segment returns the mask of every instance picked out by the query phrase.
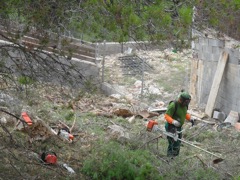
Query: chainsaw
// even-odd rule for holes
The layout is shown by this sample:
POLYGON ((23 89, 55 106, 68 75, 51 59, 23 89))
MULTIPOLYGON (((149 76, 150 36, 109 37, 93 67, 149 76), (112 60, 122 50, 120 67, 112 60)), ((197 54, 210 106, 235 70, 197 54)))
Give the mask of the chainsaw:
POLYGON ((163 134, 174 139, 174 141, 178 141, 178 140, 189 145, 201 150, 205 152, 221 159, 222 161, 223 159, 221 157, 213 153, 208 151, 193 144, 185 140, 178 138, 178 134, 182 132, 183 131, 177 131, 174 133, 168 132, 159 128, 157 122, 153 120, 149 120, 148 124, 147 125, 147 131, 152 132, 158 132, 158 131, 163 134))

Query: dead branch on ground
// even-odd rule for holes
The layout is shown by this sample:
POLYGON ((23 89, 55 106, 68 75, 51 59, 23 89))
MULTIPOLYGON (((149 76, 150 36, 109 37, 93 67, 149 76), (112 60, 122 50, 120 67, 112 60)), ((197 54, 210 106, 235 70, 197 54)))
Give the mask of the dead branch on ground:
POLYGON ((146 142, 138 148, 140 149, 146 145, 146 144, 149 145, 149 143, 155 140, 157 140, 157 148, 158 146, 158 139, 163 137, 161 136, 163 135, 160 135, 146 142))

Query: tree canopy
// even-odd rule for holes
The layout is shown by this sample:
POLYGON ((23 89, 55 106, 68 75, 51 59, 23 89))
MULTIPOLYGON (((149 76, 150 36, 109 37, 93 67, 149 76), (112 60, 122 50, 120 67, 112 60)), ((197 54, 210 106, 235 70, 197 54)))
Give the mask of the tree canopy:
MULTIPOLYGON (((35 59, 43 69, 51 67, 51 60, 56 62, 58 57, 51 56, 48 61, 35 50, 28 47, 28 49, 20 43, 22 37, 29 34, 38 40, 43 50, 47 45, 61 53, 67 53, 58 49, 58 45, 65 46, 69 43, 62 35, 73 36, 82 40, 86 40, 92 42, 107 40, 108 41, 122 42, 131 41, 150 41, 156 44, 160 44, 164 43, 171 44, 175 49, 187 47, 190 43, 191 39, 191 30, 193 27, 199 29, 209 27, 214 28, 235 38, 240 40, 240 0, 209 0, 207 1, 201 0, 112 0, 27 0, 23 1, 19 0, 0 0, 0 37, 13 43, 12 49, 16 49, 24 55, 23 61, 27 61, 32 64, 35 59), (193 25, 193 17, 195 21, 193 25)), ((6 57, 11 55, 5 47, 10 45, 5 45, 0 47, 1 53, 6 57)), ((67 72, 62 63, 58 61, 63 72, 67 72)), ((3 72, 11 73, 11 70, 8 66, 3 72)), ((69 49, 66 56, 71 55, 73 50, 69 49)), ((1 64, 7 63, 2 56, 1 64)), ((56 70, 53 66, 49 71, 56 70)), ((70 63, 69 68, 73 67, 70 63)), ((14 63, 18 64, 16 60, 14 63)))
MULTIPOLYGON (((79 38, 84 38, 91 41, 100 41, 104 40, 122 42, 132 40, 149 40, 156 41, 163 40, 188 39, 192 23, 193 7, 195 6, 198 12, 198 26, 204 25, 208 27, 214 27, 225 32, 230 31, 239 31, 239 18, 240 0, 212 0, 208 1, 200 0, 191 1, 169 0, 105 0, 76 0, 72 1, 62 0, 33 0, 20 1, 18 0, 2 0, 0 4, 1 9, 0 14, 0 18, 18 22, 23 26, 24 32, 27 32, 30 26, 37 28, 39 32, 50 30, 56 33, 73 35, 79 38)), ((236 33, 231 32, 230 34, 236 35, 236 33)))
POLYGON ((85 36, 94 39, 101 40, 106 39, 110 41, 117 41, 121 42, 131 40, 158 40, 171 39, 175 37, 181 37, 186 35, 189 27, 191 25, 192 7, 192 3, 176 1, 146 0, 135 1, 123 0, 102 0, 98 1, 94 0, 82 1, 50 0, 52 1, 38 0, 33 1, 31 0, 24 1, 14 0, 6 0, 1 2, 1 18, 16 21, 24 26, 25 33, 29 28, 29 26, 33 26, 41 32, 44 30, 50 30, 56 32, 66 33, 71 32, 78 36, 85 36))
POLYGON ((196 22, 199 28, 203 27, 202 26, 215 29, 219 32, 224 33, 233 38, 240 40, 240 0, 207 0, 209 1, 198 0, 197 3, 196 8, 197 6, 196 22))

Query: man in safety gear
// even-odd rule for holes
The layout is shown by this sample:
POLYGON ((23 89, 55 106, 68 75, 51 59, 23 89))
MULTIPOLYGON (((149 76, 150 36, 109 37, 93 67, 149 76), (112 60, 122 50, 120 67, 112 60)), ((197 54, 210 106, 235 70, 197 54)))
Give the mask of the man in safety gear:
MULTIPOLYGON (((188 92, 184 91, 182 91, 179 95, 177 100, 169 103, 167 110, 165 114, 165 121, 166 119, 165 127, 166 131, 174 134, 177 133, 178 133, 178 138, 181 139, 182 137, 182 132, 181 134, 183 124, 184 124, 185 119, 191 122, 193 126, 194 122, 194 120, 192 119, 190 114, 187 113, 189 102, 190 104, 191 98, 191 97, 188 92)), ((175 141, 173 138, 168 136, 167 139, 168 139, 168 143, 167 156, 171 157, 178 156, 180 151, 180 147, 181 141, 179 140, 175 141)))

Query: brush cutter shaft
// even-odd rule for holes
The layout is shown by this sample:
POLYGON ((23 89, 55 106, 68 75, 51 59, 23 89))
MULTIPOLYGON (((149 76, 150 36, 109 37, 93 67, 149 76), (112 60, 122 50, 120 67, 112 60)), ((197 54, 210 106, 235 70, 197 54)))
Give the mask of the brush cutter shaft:
POLYGON ((194 147, 203 151, 216 157, 221 158, 221 157, 213 153, 208 151, 193 144, 185 140, 179 139, 178 136, 178 132, 174 134, 160 129, 159 127, 155 127, 156 130, 161 132, 163 134, 173 138, 175 142, 176 141, 178 140, 180 141, 194 147))
POLYGON ((195 145, 190 143, 190 142, 180 139, 179 138, 180 141, 194 147, 203 151, 216 157, 221 158, 221 157, 213 153, 206 150, 195 145))

